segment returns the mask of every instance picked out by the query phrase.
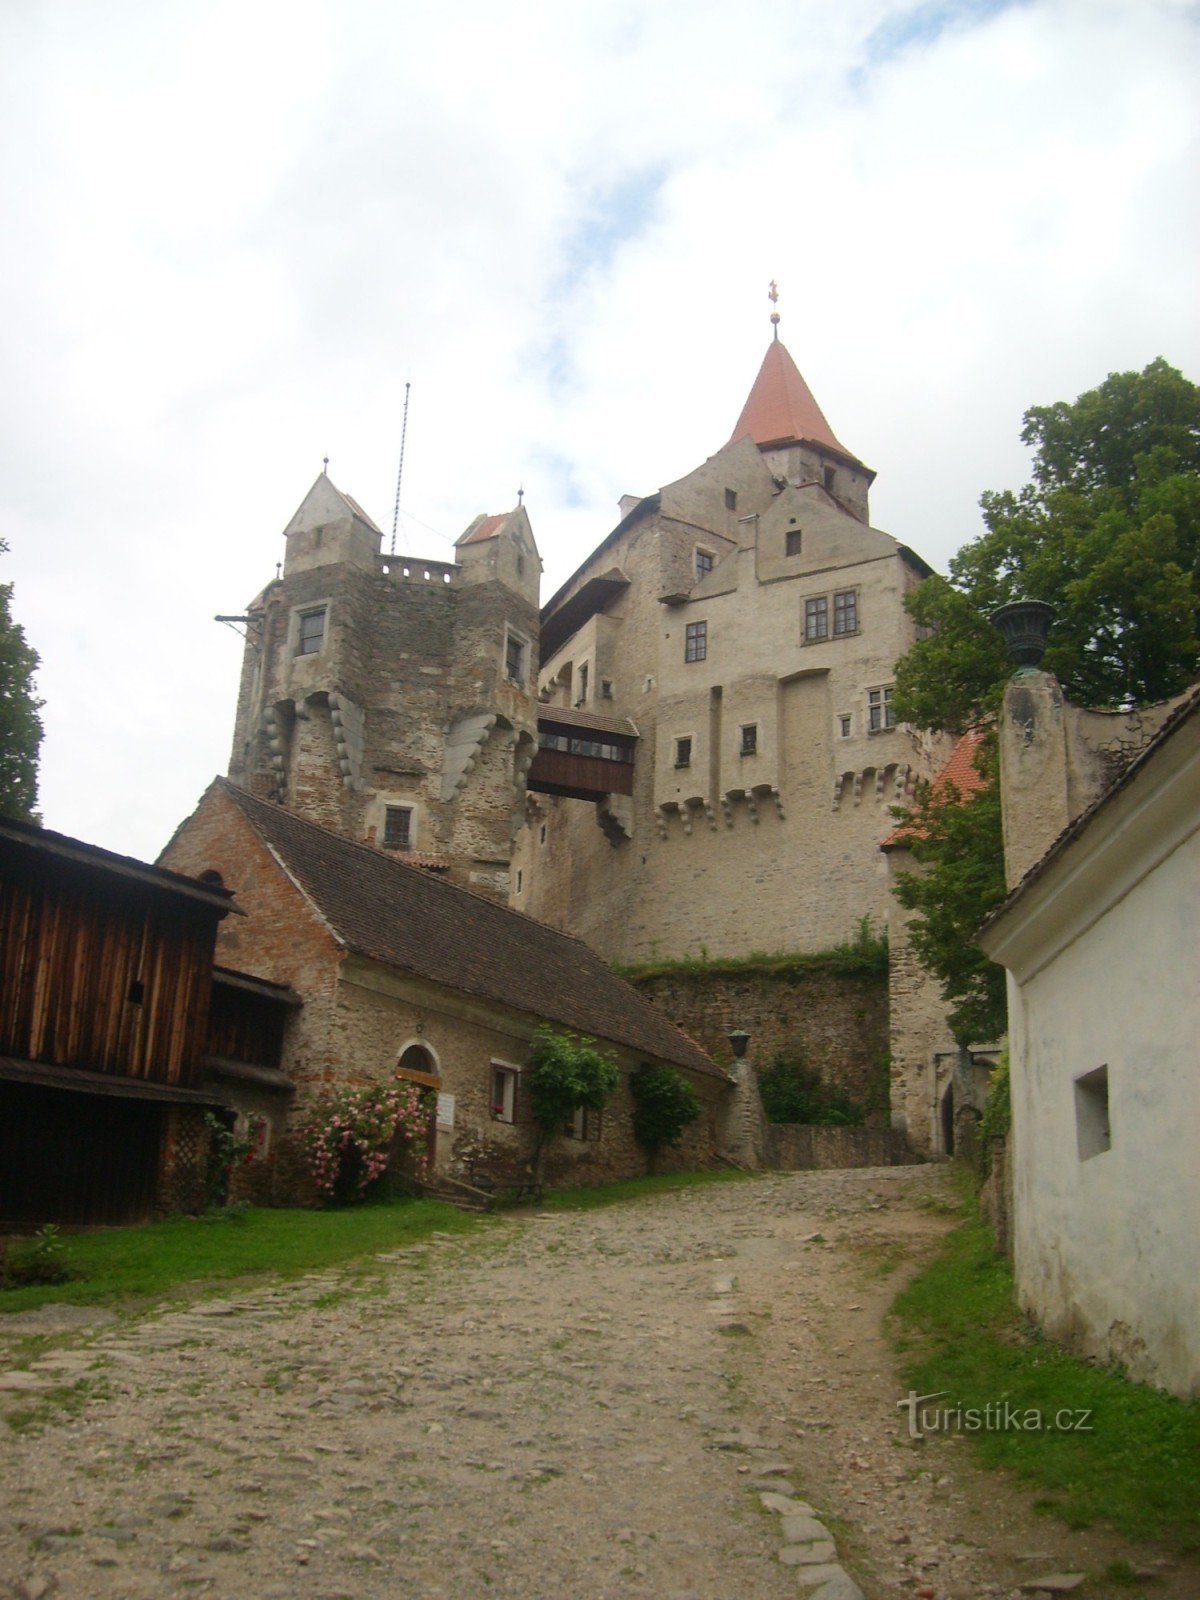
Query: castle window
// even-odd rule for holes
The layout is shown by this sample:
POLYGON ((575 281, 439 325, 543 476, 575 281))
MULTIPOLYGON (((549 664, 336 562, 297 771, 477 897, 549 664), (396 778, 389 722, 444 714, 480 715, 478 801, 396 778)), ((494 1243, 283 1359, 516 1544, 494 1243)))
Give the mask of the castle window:
POLYGON ((606 679, 601 679, 601 698, 612 700, 614 692, 612 680, 606 679))
POLYGON ((387 806, 385 810, 383 848, 399 851, 409 851, 412 847, 412 836, 413 808, 405 806, 387 806))
POLYGON ((519 1074, 515 1069, 493 1063, 491 1079, 491 1120, 512 1124, 516 1121, 518 1101, 518 1086, 519 1074))
POLYGON ((802 534, 800 529, 794 528, 786 530, 785 541, 785 552, 788 557, 799 556, 802 552, 802 534))
POLYGON ((506 637, 505 650, 505 675, 508 680, 520 686, 524 686, 526 674, 526 646, 523 640, 510 632, 506 637))
POLYGON ((540 843, 544 845, 546 843, 547 833, 547 829, 546 824, 543 823, 540 828, 540 843))
POLYGON ((826 465, 823 469, 823 484, 825 491, 832 494, 835 484, 835 469, 831 466, 826 465))
POLYGON ((852 727, 852 715, 844 714, 839 717, 841 737, 846 738, 851 737, 852 727))
POLYGON ((687 768, 691 765, 692 745, 692 737, 676 738, 675 768, 687 768))
POLYGON ((705 549, 697 548, 695 552, 695 564, 697 581, 701 580, 713 570, 715 559, 713 553, 705 549))
POLYGON ((857 602, 857 590, 834 593, 834 622, 833 631, 835 637, 858 633, 857 602))
POLYGON ((685 663, 704 661, 707 655, 707 621, 698 621, 686 624, 685 635, 685 663))
POLYGON ((326 618, 326 607, 321 607, 301 612, 298 617, 296 654, 301 656, 320 652, 323 646, 326 618))
POLYGON ((889 686, 868 690, 868 731, 874 733, 894 728, 896 723, 892 702, 893 689, 889 686))
POLYGON ((517 872, 516 890, 517 894, 521 894, 523 887, 523 871, 519 868, 517 872))
POLYGON ((568 1138, 593 1141, 599 1139, 600 1135, 602 1112, 580 1105, 563 1125, 563 1133, 568 1138))
POLYGON ((737 506, 737 492, 726 487, 725 492, 725 506, 727 510, 732 511, 736 510, 737 506))
POLYGON ((582 706, 588 700, 589 678, 589 663, 584 663, 578 669, 577 678, 578 694, 575 702, 576 706, 582 706))
POLYGON ((828 598, 823 595, 805 600, 805 643, 819 642, 828 638, 828 598))
POLYGON ((750 724, 740 726, 740 755, 745 756, 757 754, 757 724, 750 724))

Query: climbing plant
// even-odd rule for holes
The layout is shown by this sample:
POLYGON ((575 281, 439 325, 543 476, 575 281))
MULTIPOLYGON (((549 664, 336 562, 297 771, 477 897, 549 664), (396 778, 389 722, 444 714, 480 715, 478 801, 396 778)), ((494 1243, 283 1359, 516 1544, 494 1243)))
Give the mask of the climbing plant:
POLYGON ((531 1112, 537 1131, 533 1162, 535 1192, 541 1193, 546 1148, 581 1107, 599 1112, 618 1087, 619 1071, 615 1061, 591 1039, 542 1027, 534 1035, 526 1078, 531 1112))
POLYGON ((864 1119, 863 1109, 844 1090, 824 1083, 817 1071, 800 1061, 777 1056, 773 1064, 759 1074, 759 1093, 767 1121, 778 1124, 802 1124, 832 1126, 860 1126, 864 1119))
POLYGON ((700 1115, 700 1101, 693 1087, 674 1069, 642 1062, 630 1077, 630 1088, 634 1103, 633 1129, 636 1140, 646 1149, 651 1171, 660 1149, 678 1145, 684 1131, 700 1115))

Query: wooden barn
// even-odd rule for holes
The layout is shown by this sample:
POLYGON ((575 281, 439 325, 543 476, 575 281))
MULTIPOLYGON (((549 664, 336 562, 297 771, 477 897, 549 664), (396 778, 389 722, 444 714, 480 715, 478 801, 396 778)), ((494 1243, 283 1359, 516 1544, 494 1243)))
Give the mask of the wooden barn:
MULTIPOLYGON (((229 1101, 207 1066, 217 924, 233 911, 232 893, 216 882, 196 881, 30 825, 0 819, 0 1228, 46 1223, 118 1223, 203 1204, 209 1138, 203 1115, 229 1101)), ((281 998, 239 988, 236 974, 225 974, 218 1031, 226 1053, 248 1057, 268 1073, 277 1063, 281 998), (275 1015, 239 1023, 238 1006, 275 1015)))

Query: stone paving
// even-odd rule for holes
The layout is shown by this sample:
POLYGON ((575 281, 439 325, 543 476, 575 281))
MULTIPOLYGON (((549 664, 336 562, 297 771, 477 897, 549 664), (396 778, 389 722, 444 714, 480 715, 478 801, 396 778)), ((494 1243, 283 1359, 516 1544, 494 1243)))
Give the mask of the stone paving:
POLYGON ((24 1600, 162 1600, 199 1595, 241 1600, 472 1600, 487 1593, 519 1600, 785 1600, 1013 1595, 1012 1564, 949 1541, 956 1512, 933 1473, 898 1466, 892 1381, 866 1338, 892 1288, 862 1289, 862 1262, 813 1227, 866 1214, 872 1227, 917 1228, 927 1249, 947 1223, 920 1209, 944 1181, 932 1168, 866 1173, 802 1174, 694 1190, 597 1211, 487 1220, 476 1234, 451 1236, 295 1281, 72 1328, 63 1308, 0 1320, 0 1409, 15 1424, 0 1448, 0 1589, 24 1600), (22 1363, 20 1335, 57 1327, 51 1345, 22 1363), (876 1478, 824 1466, 821 1451, 841 1451, 876 1478), (817 1413, 824 1394, 839 1406, 839 1440, 817 1413))

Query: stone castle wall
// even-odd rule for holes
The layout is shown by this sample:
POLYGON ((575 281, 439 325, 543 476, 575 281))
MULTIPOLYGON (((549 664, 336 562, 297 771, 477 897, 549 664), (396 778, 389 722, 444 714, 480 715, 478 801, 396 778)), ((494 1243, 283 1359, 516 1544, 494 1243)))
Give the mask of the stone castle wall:
POLYGON ((747 1057, 763 1071, 778 1057, 800 1061, 819 1073, 824 1083, 843 1089, 865 1108, 879 1108, 886 1091, 886 1054, 888 1046, 888 1001, 886 981, 882 976, 844 976, 824 969, 779 977, 691 970, 633 975, 631 981, 650 1001, 724 1065, 730 1062, 729 1032, 740 1028, 751 1034, 747 1057))

